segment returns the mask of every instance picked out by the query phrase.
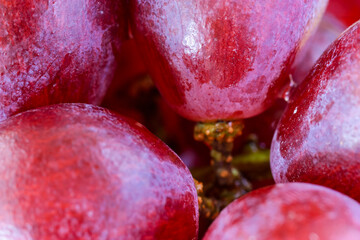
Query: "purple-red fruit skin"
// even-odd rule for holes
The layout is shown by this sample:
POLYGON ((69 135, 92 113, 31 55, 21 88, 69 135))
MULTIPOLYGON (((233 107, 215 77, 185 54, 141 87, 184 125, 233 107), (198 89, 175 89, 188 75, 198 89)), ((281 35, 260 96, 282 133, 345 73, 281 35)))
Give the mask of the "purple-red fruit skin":
POLYGON ((308 182, 323 185, 337 190, 359 201, 360 195, 360 97, 360 22, 358 22, 343 33, 328 49, 321 57, 306 79, 295 92, 279 123, 273 139, 271 151, 271 168, 275 182, 308 182))
POLYGON ((196 239, 198 228, 198 210, 196 189, 190 172, 176 155, 164 144, 141 125, 131 120, 112 113, 104 109, 84 104, 59 104, 28 111, 4 120, 0 126, 0 238, 6 236, 10 239, 15 239, 19 235, 23 239, 50 240, 74 240, 78 239, 105 240, 134 239, 196 239))
POLYGON ((234 1, 198 0, 186 0, 182 1, 166 0, 131 0, 130 4, 133 33, 154 81, 165 99, 180 115, 195 121, 208 121, 220 119, 234 119, 250 117, 260 113, 270 106, 281 93, 287 83, 286 78, 294 58, 298 49, 318 22, 327 4, 327 0, 315 0, 303 1, 297 0, 253 1, 238 0, 234 1))
POLYGON ((347 1, 341 0, 330 0, 329 3, 329 7, 328 5, 327 11, 332 14, 339 19, 345 24, 348 26, 352 25, 354 23, 360 19, 360 0, 345 0, 347 1))
POLYGON ((122 41, 127 35, 124 6, 121 0, 56 0, 52 1, 42 0, 14 0, 0 2, 0 121, 16 113, 41 106, 64 102, 83 102, 95 104, 99 104, 114 74, 116 63, 115 57, 122 41))
POLYGON ((357 202, 346 196, 330 189, 315 185, 302 183, 287 183, 267 187, 256 190, 235 201, 222 211, 218 217, 210 227, 203 240, 215 240, 219 239, 226 240, 238 239, 275 240, 317 240, 321 239, 332 240, 353 240, 360 239, 360 206, 357 202))
POLYGON ((339 36, 342 32, 346 30, 346 27, 340 20, 326 12, 321 21, 317 30, 314 34, 306 43, 297 56, 292 67, 291 73, 293 80, 296 84, 300 84, 306 77, 316 62, 322 54, 339 36))

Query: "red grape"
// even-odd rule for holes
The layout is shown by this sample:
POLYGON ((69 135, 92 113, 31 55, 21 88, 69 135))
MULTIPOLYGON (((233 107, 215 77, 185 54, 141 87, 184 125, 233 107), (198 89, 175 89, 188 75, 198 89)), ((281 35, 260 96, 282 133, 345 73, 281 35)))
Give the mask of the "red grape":
POLYGON ((354 23, 360 19, 360 0, 329 0, 329 5, 327 11, 329 12, 339 19, 343 21, 342 22, 348 26, 352 25, 354 23))
POLYGON ((112 239, 196 239, 198 226, 198 207, 196 190, 190 172, 176 155, 164 144, 141 125, 133 121, 100 108, 84 104, 60 104, 41 108, 21 113, 0 123, 0 238, 11 233, 10 239, 15 239, 18 233, 39 240, 112 239))
POLYGON ((222 211, 216 220, 213 222, 203 240, 215 240, 252 239, 260 240, 264 239, 279 240, 318 240, 322 239, 331 240, 351 240, 360 239, 360 205, 355 201, 335 191, 319 186, 302 183, 290 183, 286 184, 280 184, 256 190, 235 201, 222 211))
POLYGON ((322 54, 331 44, 347 27, 339 21, 339 20, 328 13, 326 13, 321 21, 317 30, 315 33, 304 46, 298 54, 292 67, 292 71, 291 72, 293 80, 296 84, 300 84, 306 77, 310 71, 313 66, 322 54))
POLYGON ((0 120, 21 111, 55 103, 66 102, 83 102, 99 104, 113 76, 116 67, 115 52, 119 50, 122 39, 126 37, 127 33, 123 1, 109 0, 55 0, 51 1, 39 0, 14 0, 0 2, 0 10, 0 120))
POLYGON ((321 57, 306 79, 298 88, 290 100, 289 104, 280 121, 273 140, 271 150, 271 166, 273 175, 276 182, 308 182, 315 183, 335 189, 348 195, 355 199, 360 201, 360 130, 359 126, 360 116, 360 87, 359 83, 360 75, 360 22, 358 22, 343 33, 327 50, 321 57))
POLYGON ((176 1, 172 0, 150 0, 145 2, 141 0, 132 0, 130 4, 133 32, 136 40, 155 83, 166 100, 178 113, 187 118, 198 121, 224 120, 251 117, 263 111, 270 106, 280 94, 287 82, 286 77, 297 51, 319 20, 327 4, 327 0, 314 0, 304 1, 300 0, 250 1, 239 0, 235 1, 193 0, 176 1))
POLYGON ((311 69, 312 67, 324 51, 345 29, 360 18, 360 0, 330 0, 325 14, 316 32, 305 45, 298 54, 292 67, 292 76, 294 81, 298 84, 302 82, 311 69))

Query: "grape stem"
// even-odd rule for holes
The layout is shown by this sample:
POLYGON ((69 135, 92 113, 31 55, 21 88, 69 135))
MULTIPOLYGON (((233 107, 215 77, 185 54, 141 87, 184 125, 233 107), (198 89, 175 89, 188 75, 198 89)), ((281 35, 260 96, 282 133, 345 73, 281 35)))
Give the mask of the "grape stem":
POLYGON ((199 210, 202 215, 209 219, 215 219, 218 215, 220 211, 220 207, 219 202, 214 199, 206 197, 204 193, 203 186, 203 184, 194 178, 194 181, 197 191, 198 198, 199 210))
POLYGON ((217 184, 220 186, 233 186, 237 180, 242 178, 240 173, 237 169, 232 166, 232 154, 233 144, 235 137, 241 135, 244 126, 242 121, 238 120, 239 121, 222 121, 206 123, 198 123, 195 127, 194 134, 194 138, 198 141, 203 141, 210 147, 211 151, 211 163, 214 169, 216 177, 217 184))
POLYGON ((198 141, 203 141, 211 148, 211 163, 215 176, 215 180, 213 184, 206 183, 205 190, 198 191, 200 211, 205 217, 212 218, 217 215, 219 211, 236 198, 237 198, 251 190, 251 185, 232 164, 232 152, 234 139, 241 134, 244 126, 242 121, 217 121, 219 122, 201 123, 197 123, 194 130, 194 138, 198 141))

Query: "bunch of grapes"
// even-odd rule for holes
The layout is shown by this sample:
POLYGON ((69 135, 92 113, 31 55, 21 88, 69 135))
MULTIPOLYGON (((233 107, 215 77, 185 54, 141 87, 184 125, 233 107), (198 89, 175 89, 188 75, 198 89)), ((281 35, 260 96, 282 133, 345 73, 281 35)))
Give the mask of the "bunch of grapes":
POLYGON ((124 240, 143 239, 216 240, 221 239, 272 240, 360 240, 360 20, 360 0, 181 0, 2 0, 0 7, 0 240, 124 240))

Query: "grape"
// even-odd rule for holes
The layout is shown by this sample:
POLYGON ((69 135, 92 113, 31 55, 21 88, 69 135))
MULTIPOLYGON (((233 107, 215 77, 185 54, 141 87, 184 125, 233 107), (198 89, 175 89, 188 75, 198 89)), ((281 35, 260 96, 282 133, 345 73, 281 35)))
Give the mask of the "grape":
POLYGON ((309 40, 301 50, 297 56, 293 65, 291 73, 293 80, 296 84, 300 84, 306 77, 311 69, 318 59, 326 49, 330 46, 333 41, 337 39, 340 34, 346 29, 346 26, 336 18, 330 14, 326 13, 321 21, 317 30, 313 36, 309 40))
POLYGON ((334 0, 330 0, 325 14, 319 25, 319 27, 315 34, 309 40, 298 54, 292 67, 292 77, 296 84, 301 83, 309 72, 315 63, 324 51, 345 29, 360 18, 360 0, 348 0, 344 1, 334 0))
POLYGON ((280 184, 256 190, 235 201, 222 211, 218 217, 210 227, 203 240, 221 239, 223 240, 232 239, 252 239, 261 240, 265 239, 278 240, 284 239, 289 240, 317 240, 321 239, 332 240, 354 240, 360 238, 360 205, 355 201, 335 191, 323 187, 310 184, 300 183, 290 183, 286 184, 280 184))
POLYGON ((165 99, 180 115, 195 121, 229 120, 254 116, 268 108, 281 93, 287 83, 286 77, 297 51, 307 38, 309 34, 319 21, 326 6, 328 0, 292 1, 277 0, 273 1, 214 1, 186 0, 182 1, 166 0, 131 0, 130 7, 133 33, 154 81, 165 99))
POLYGON ((359 85, 360 73, 360 22, 358 22, 343 33, 327 50, 321 57, 306 79, 298 88, 290 100, 288 107, 285 111, 279 123, 273 139, 271 150, 271 165, 272 173, 276 182, 308 182, 323 185, 335 189, 348 195, 356 200, 360 200, 360 130, 359 126, 360 116, 360 89, 359 85))
POLYGON ((63 102, 83 102, 99 104, 114 74, 116 65, 115 54, 120 48, 122 40, 126 37, 127 33, 124 8, 122 1, 108 0, 55 0, 51 1, 43 0, 14 0, 0 2, 0 10, 0 121, 14 114, 29 109, 51 104, 63 102))
POLYGON ((343 21, 342 22, 348 26, 352 25, 354 23, 360 19, 360 0, 330 0, 327 12, 328 11, 339 19, 343 21))
POLYGON ((113 240, 126 239, 196 239, 198 228, 198 207, 196 190, 190 172, 177 156, 164 144, 141 125, 131 120, 112 113, 104 109, 84 104, 60 104, 27 111, 0 122, 0 238, 11 230, 15 239, 17 235, 29 236, 33 239, 42 240, 109 239, 113 240))

